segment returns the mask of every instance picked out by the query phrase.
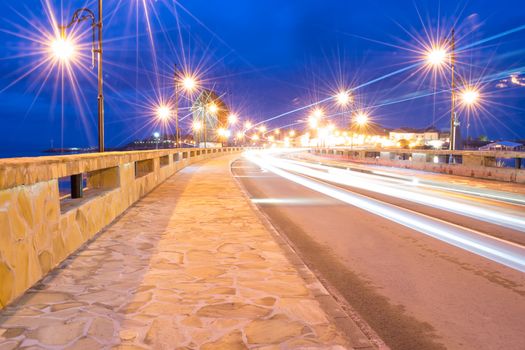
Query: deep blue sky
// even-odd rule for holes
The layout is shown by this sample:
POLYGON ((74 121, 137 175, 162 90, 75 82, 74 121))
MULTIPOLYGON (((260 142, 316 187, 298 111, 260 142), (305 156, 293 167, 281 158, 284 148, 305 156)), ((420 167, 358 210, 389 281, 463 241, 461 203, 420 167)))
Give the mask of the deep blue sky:
MULTIPOLYGON (((148 107, 168 91, 173 62, 200 71, 206 86, 215 88, 242 117, 256 122, 325 98, 341 84, 352 87, 407 66, 416 61, 418 55, 406 49, 418 47, 417 38, 425 40, 425 32, 436 33, 438 25, 445 35, 455 22, 461 47, 525 24, 525 6, 518 0, 435 1, 265 0, 193 0, 176 2, 167 0, 147 1, 146 12, 142 0, 105 0, 105 15, 106 142, 108 146, 122 145, 138 137, 146 137, 159 127, 152 123, 148 107), (146 18, 149 18, 153 48, 146 18)), ((47 47, 37 41, 42 37, 41 28, 51 28, 44 6, 47 2, 59 18, 63 7, 63 18, 70 17, 75 8, 87 6, 95 9, 95 2, 55 0, 2 1, 0 31, 0 153, 48 148, 52 139, 55 146, 96 146, 96 89, 94 73, 84 67, 73 67, 83 94, 77 103, 70 82, 65 78, 63 99, 59 69, 39 68, 9 88, 7 86, 42 61, 43 55, 25 55, 47 47)), ((484 108, 472 112, 470 134, 488 134, 494 138, 525 138, 525 88, 513 84, 497 89, 497 80, 483 85, 484 108)), ((484 76, 517 71, 525 65, 525 29, 478 46, 461 54, 459 71, 462 76, 474 80, 484 76)), ((411 126, 424 127, 434 124, 443 129, 447 127, 447 94, 437 95, 370 109, 370 113, 375 120, 389 127, 411 126)), ((431 75, 413 74, 415 69, 355 91, 361 107, 375 106, 420 92, 441 90, 446 85, 442 78, 434 86, 431 75)), ((307 110, 272 121, 268 126, 286 125, 306 116, 307 110)), ((90 42, 88 35, 81 39, 84 44, 90 42)), ((189 117, 182 124, 189 125, 189 117)))

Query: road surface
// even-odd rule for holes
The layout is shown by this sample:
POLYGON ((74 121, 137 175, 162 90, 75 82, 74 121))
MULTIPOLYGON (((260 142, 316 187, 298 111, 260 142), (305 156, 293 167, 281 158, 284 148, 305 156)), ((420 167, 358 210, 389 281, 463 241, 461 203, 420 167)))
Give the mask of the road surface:
POLYGON ((343 298, 391 349, 525 349, 525 195, 453 183, 446 175, 429 178, 428 174, 411 174, 408 178, 398 172, 372 167, 327 161, 321 164, 289 155, 254 152, 232 164, 232 171, 251 197, 276 228, 287 237, 306 263, 335 294, 343 298))

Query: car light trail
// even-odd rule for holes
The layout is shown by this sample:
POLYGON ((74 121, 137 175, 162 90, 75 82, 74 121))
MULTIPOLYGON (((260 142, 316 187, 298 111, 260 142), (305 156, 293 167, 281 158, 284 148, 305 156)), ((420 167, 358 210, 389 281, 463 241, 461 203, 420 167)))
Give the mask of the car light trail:
POLYGON ((525 248, 519 245, 496 238, 485 234, 436 219, 408 210, 404 209, 337 188, 333 186, 326 184, 291 173, 273 165, 277 160, 271 157, 267 157, 262 153, 246 152, 245 157, 252 162, 265 169, 277 175, 315 191, 354 206, 402 225, 460 248, 525 273, 525 248))
POLYGON ((251 201, 256 204, 277 205, 293 205, 306 206, 311 205, 315 206, 322 205, 333 205, 334 203, 333 201, 325 199, 311 198, 252 198, 251 201))
POLYGON ((429 195, 416 192, 418 185, 412 184, 410 188, 405 185, 397 188, 393 185, 387 186, 384 181, 377 179, 371 179, 369 175, 364 174, 311 163, 305 164, 299 161, 279 159, 272 157, 271 162, 277 167, 334 183, 370 191, 414 202, 451 212, 474 218, 483 221, 493 223, 523 232, 525 232, 525 220, 519 217, 501 213, 493 210, 482 208, 453 200, 442 198, 437 194, 429 195), (324 171, 316 171, 311 168, 326 170, 324 171))
MULTIPOLYGON (((405 175, 389 172, 377 170, 370 170, 355 164, 347 165, 349 164, 339 163, 342 165, 335 165, 335 167, 342 169, 351 170, 360 173, 374 175, 387 178, 391 181, 400 184, 406 184, 407 182, 411 182, 419 187, 434 189, 451 192, 455 192, 480 197, 487 198, 501 202, 521 205, 525 205, 525 196, 517 194, 501 192, 495 190, 483 189, 469 188, 460 184, 442 183, 436 181, 425 179, 419 179, 412 175, 405 175)), ((309 164, 313 164, 311 161, 303 160, 303 164, 310 166, 309 164)), ((324 165, 330 167, 334 167, 329 164, 323 163, 315 163, 319 165, 324 165)), ((418 173, 420 171, 412 170, 412 172, 418 173)))
MULTIPOLYGON (((409 182, 420 187, 434 189, 451 192, 455 192, 469 195, 486 198, 506 203, 525 205, 525 199, 523 195, 508 193, 501 193, 496 190, 468 188, 459 184, 453 184, 449 183, 443 184, 437 181, 428 180, 424 179, 420 179, 412 175, 403 175, 390 172, 376 170, 372 170, 353 164, 351 166, 347 165, 341 166, 336 165, 335 167, 358 173, 374 175, 387 178, 392 182, 399 184, 405 184, 409 182)), ((309 166, 313 163, 304 159, 302 164, 309 166)), ((330 164, 316 163, 316 164, 334 168, 330 164)), ((419 172, 414 170, 413 170, 413 172, 419 172)))

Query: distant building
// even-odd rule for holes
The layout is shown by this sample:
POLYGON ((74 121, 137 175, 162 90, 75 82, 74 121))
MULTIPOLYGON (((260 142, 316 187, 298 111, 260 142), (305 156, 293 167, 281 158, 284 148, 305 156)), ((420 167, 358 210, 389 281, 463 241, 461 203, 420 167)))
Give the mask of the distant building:
POLYGON ((523 144, 515 142, 507 141, 498 141, 486 145, 479 148, 479 150, 486 151, 525 151, 525 147, 523 144))
POLYGON ((449 133, 441 133, 436 127, 430 127, 425 129, 405 128, 400 128, 393 130, 389 132, 389 139, 395 144, 399 144, 403 143, 411 147, 430 146, 436 148, 441 148, 445 142, 449 142, 449 133))

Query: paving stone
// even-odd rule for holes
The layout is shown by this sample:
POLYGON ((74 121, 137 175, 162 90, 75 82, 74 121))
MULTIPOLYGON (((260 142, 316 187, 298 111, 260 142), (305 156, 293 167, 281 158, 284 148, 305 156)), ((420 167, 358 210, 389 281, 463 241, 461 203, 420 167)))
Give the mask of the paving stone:
POLYGON ((301 335, 304 325, 298 322, 292 322, 287 316, 278 315, 266 320, 255 320, 249 324, 245 329, 247 339, 249 344, 279 344, 288 339, 301 335))
POLYGON ((310 300, 291 298, 281 298, 279 302, 278 306, 285 311, 287 315, 296 319, 301 320, 307 323, 312 324, 324 324, 328 323, 326 316, 322 309, 319 307, 319 303, 315 300, 310 300))
POLYGON ((247 318, 251 319, 258 318, 266 316, 270 314, 271 310, 259 306, 241 303, 222 303, 224 304, 208 305, 203 307, 197 311, 197 315, 204 317, 219 317, 236 318, 247 318))
POLYGON ((37 340, 41 343, 47 345, 65 345, 73 340, 82 336, 85 323, 83 322, 74 322, 66 324, 51 326, 46 326, 42 327, 31 333, 29 337, 37 340))
POLYGON ((95 338, 110 341, 113 337, 114 332, 114 328, 113 321, 106 318, 98 317, 93 320, 89 329, 88 334, 95 338))
POLYGON ((241 331, 235 331, 231 333, 224 336, 218 340, 214 342, 207 343, 202 345, 200 349, 203 350, 241 350, 248 349, 244 343, 242 337, 241 331))
POLYGON ((19 343, 20 342, 14 341, 6 341, 0 343, 0 350, 13 350, 17 348, 19 343))
POLYGON ((156 349, 171 349, 175 345, 182 344, 186 339, 184 334, 178 330, 174 321, 169 319, 157 319, 153 321, 153 322, 145 337, 145 343, 151 346, 156 349))
POLYGON ((74 343, 74 344, 66 348, 66 350, 97 350, 102 348, 102 345, 93 339, 89 338, 82 338, 78 340, 74 343))

